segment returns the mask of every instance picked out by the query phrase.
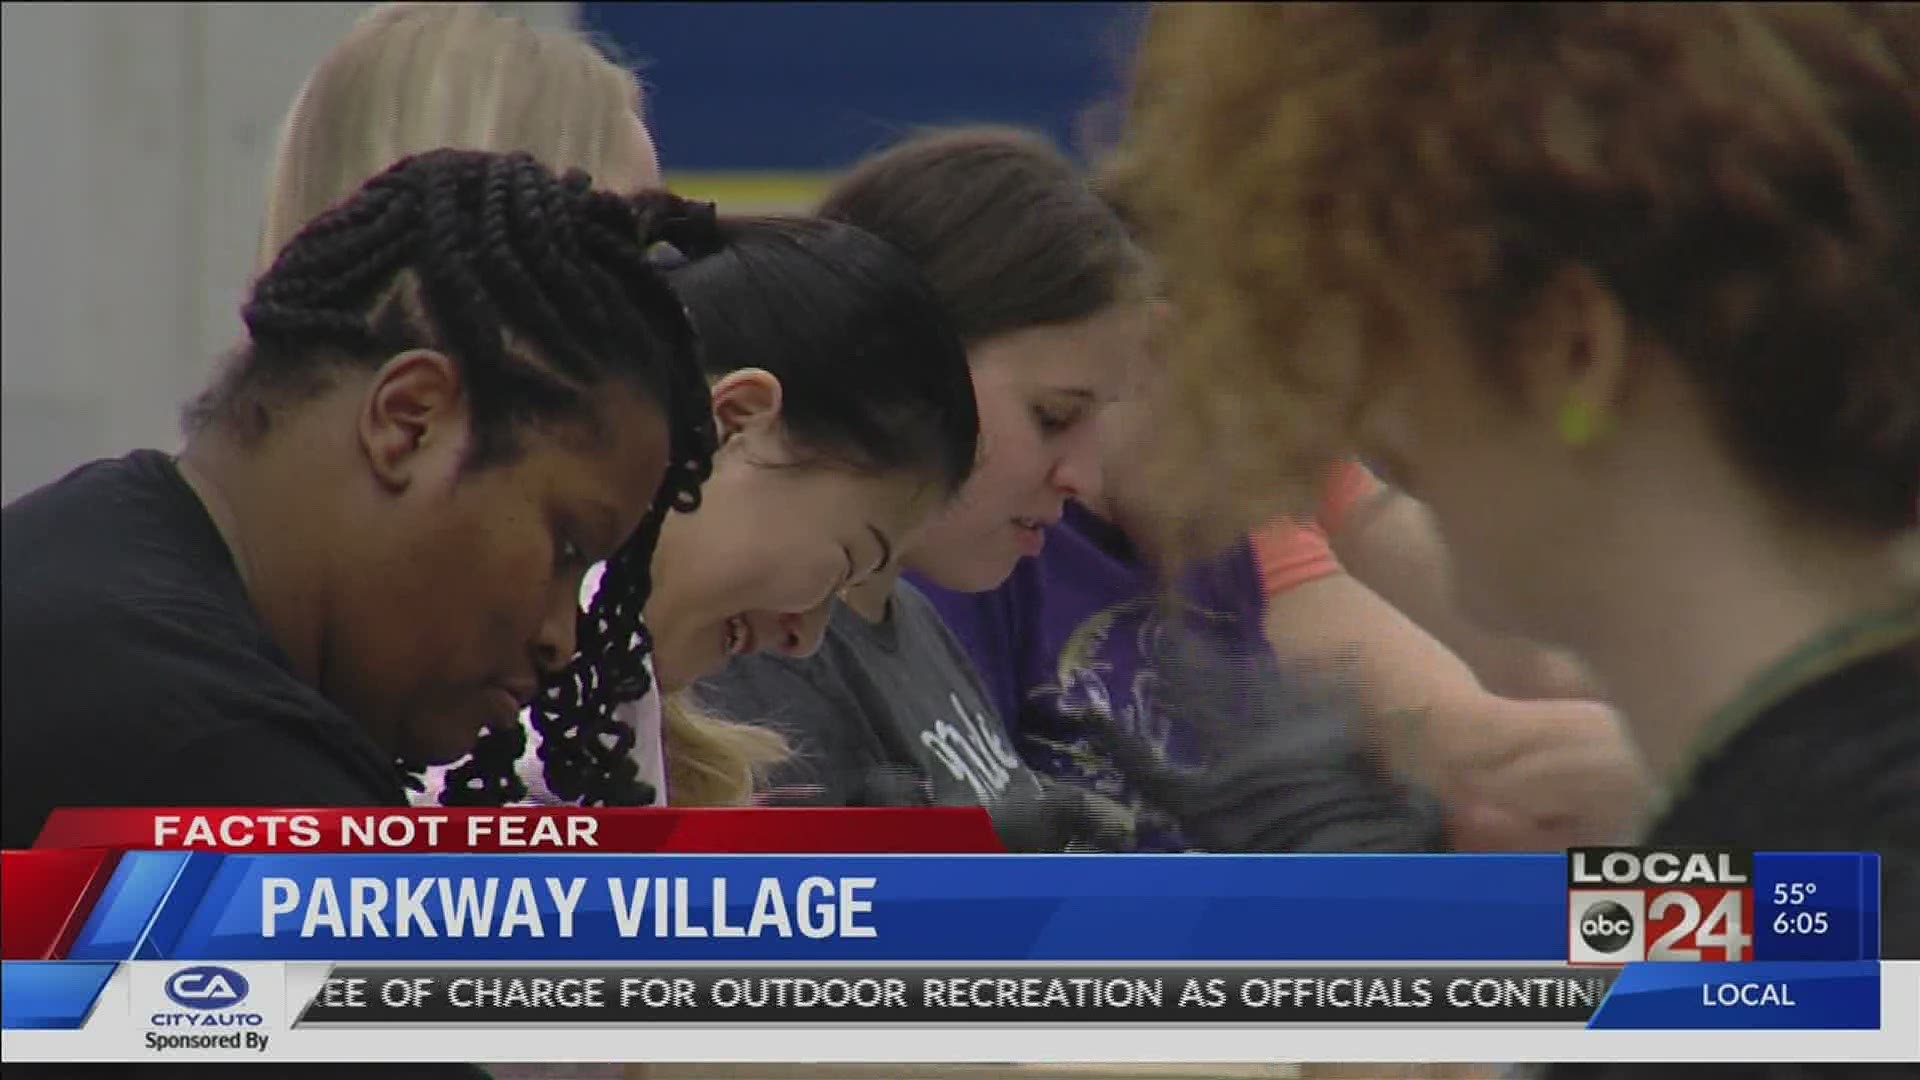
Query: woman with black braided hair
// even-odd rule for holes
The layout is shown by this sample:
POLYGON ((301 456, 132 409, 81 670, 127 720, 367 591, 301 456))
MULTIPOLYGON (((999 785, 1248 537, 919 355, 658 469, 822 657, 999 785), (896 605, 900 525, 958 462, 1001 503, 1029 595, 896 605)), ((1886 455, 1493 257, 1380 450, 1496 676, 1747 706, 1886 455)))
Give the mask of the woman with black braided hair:
MULTIPOLYGON (((575 33, 538 29, 477 3, 406 3, 374 5, 311 72, 284 119, 267 187, 259 271, 298 229, 401 157, 443 147, 528 153, 553 170, 584 169, 604 190, 622 192, 660 187, 660 172, 652 139, 640 117, 641 95, 636 77, 575 33)), ((548 762, 561 777, 555 785, 591 803, 651 802, 658 778, 627 776, 627 749, 636 738, 611 722, 611 692, 641 695, 649 687, 644 632, 638 647, 602 657, 612 677, 548 700, 540 720, 559 726, 548 762)), ((677 756, 710 773, 750 773, 756 762, 782 756, 781 743, 755 728, 692 721, 666 736, 693 745, 677 756)), ((482 736, 472 760, 460 763, 456 798, 487 805, 518 797, 513 765, 528 741, 518 725, 482 736)), ((638 607, 602 611, 582 626, 585 648, 599 649, 602 620, 637 630, 638 607)), ((662 736, 657 724, 638 733, 642 746, 658 747, 662 736)), ((415 781, 417 796, 438 799, 442 777, 435 775, 429 792, 415 781)), ((629 566, 613 567, 615 584, 630 583, 629 566)), ((637 567, 642 588, 647 567, 637 567)))
MULTIPOLYGON (((566 698, 582 574, 615 553, 642 566, 667 508, 693 508, 713 450, 712 416, 684 311, 645 253, 658 239, 701 250, 716 240, 699 216, 665 193, 629 199, 593 191, 584 172, 559 179, 527 156, 440 151, 403 160, 297 234, 257 282, 243 312, 249 336, 221 377, 189 410, 187 444, 177 458, 151 449, 90 465, 5 507, 4 844, 27 847, 58 805, 404 805, 396 759, 443 763, 468 753, 483 727, 510 729, 545 677, 566 698)), ((632 766, 582 750, 613 778, 632 766)))
MULTIPOLYGON (((732 250, 720 260, 693 259, 672 274, 702 327, 718 423, 732 435, 715 468, 718 499, 699 514, 665 523, 661 595, 647 604, 649 565, 621 558, 589 575, 578 665, 527 716, 536 739, 517 726, 483 735, 471 759, 427 775, 420 802, 486 805, 521 800, 616 805, 667 801, 683 805, 744 804, 759 773, 788 756, 784 739, 760 726, 708 717, 681 700, 653 693, 649 653, 659 637, 661 678, 670 691, 725 659, 724 638, 789 653, 817 644, 821 603, 848 562, 909 529, 973 453, 975 425, 970 383, 943 317, 917 286, 918 272, 888 247, 850 228, 792 221, 722 222, 732 250), (748 469, 745 465, 803 462, 856 469, 748 469)), ((286 118, 269 185, 264 247, 298 226, 397 156, 439 146, 526 150, 553 168, 582 167, 612 191, 659 186, 659 170, 634 77, 576 34, 535 29, 478 4, 398 3, 373 8, 311 74, 286 118)))

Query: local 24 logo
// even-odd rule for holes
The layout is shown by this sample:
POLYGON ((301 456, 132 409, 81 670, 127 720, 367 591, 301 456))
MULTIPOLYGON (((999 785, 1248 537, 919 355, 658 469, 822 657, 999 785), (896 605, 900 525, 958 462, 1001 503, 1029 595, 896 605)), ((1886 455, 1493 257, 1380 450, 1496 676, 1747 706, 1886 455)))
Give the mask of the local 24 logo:
POLYGON ((1569 964, 1614 965, 1645 961, 1694 962, 1752 961, 1753 854, 1720 849, 1579 848, 1568 851, 1569 964))

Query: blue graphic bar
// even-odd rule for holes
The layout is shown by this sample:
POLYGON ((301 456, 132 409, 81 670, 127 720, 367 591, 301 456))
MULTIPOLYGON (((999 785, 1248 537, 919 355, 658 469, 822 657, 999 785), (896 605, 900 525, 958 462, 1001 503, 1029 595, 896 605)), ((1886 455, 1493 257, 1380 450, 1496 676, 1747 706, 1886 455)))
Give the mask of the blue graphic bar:
MULTIPOLYGON (((112 877, 67 956, 74 960, 121 960, 134 958, 158 915, 173 893, 175 883, 191 856, 183 852, 128 852, 120 861, 112 877)), ((192 904, 199 900, 198 894, 176 898, 176 904, 192 904)))
POLYGON ((1877 1030, 1880 1026, 1880 965, 1876 962, 1828 963, 1764 962, 1744 963, 1645 963, 1626 966, 1589 1025, 1593 1029, 1634 1030, 1877 1030))
MULTIPOLYGON (((1548 855, 1426 856, 1050 856, 230 855, 177 865, 139 953, 142 958, 237 960, 698 960, 929 961, 1060 960, 1564 962, 1569 952, 1565 857, 1548 855)), ((1855 961, 1877 940, 1877 897, 1866 896, 1860 855, 1762 856, 1756 858, 1756 959, 1855 961)))
POLYGON ((205 902, 205 892, 226 856, 217 853, 193 852, 181 867, 155 915, 146 935, 136 948, 134 959, 149 960, 164 959, 173 955, 179 938, 192 914, 205 902))
POLYGON ((940 857, 235 855, 225 858, 199 898, 176 892, 173 903, 194 903, 170 959, 470 960, 1246 960, 1563 961, 1566 954, 1565 861, 1555 856, 966 856, 940 857))
POLYGON ((1878 959, 1879 907, 1878 854, 1798 853, 1757 856, 1754 869, 1754 957, 1764 961, 1850 961, 1878 959))
POLYGON ((1860 877, 1863 912, 1861 923, 1860 959, 1876 959, 1881 957, 1881 901, 1882 893, 1880 857, 1876 854, 1861 856, 1860 877))
POLYGON ((10 961, 0 965, 0 1026, 7 1030, 76 1030, 84 1026, 104 987, 119 965, 111 962, 33 961, 10 961))

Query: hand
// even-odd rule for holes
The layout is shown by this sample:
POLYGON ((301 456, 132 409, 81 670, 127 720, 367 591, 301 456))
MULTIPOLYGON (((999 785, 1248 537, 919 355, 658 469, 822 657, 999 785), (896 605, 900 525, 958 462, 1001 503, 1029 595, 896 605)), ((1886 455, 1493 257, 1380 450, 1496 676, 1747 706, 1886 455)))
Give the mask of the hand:
POLYGON ((1589 702, 1572 702, 1556 723, 1519 723, 1497 712, 1475 737, 1473 747, 1446 754, 1448 779, 1442 784, 1456 847, 1462 850, 1555 851, 1572 846, 1629 842, 1639 831, 1653 795, 1651 780, 1626 731, 1612 710, 1589 702))
POLYGON ((1082 787, 1040 776, 1036 785, 1017 775, 999 801, 990 810, 997 831, 1010 852, 1058 852, 1070 850, 1109 852, 1132 851, 1135 845, 1133 814, 1118 803, 1082 787))
POLYGON ((1284 734, 1266 733, 1241 746, 1232 758, 1208 769, 1186 769, 1170 764, 1139 736, 1104 725, 1104 750, 1147 801, 1177 822, 1189 840, 1202 850, 1222 852, 1395 852, 1446 851, 1440 815, 1433 801, 1380 775, 1357 748, 1306 747, 1284 734))
MULTIPOLYGON (((998 801, 988 808, 997 833, 1009 851, 1019 853, 1061 852, 1073 848, 1098 851, 1127 851, 1133 848, 1134 821, 1131 813, 1114 801, 1080 787, 1022 771, 1016 775, 998 801)), ((912 769, 895 766, 876 766, 859 775, 848 787, 843 804, 851 806, 976 806, 970 794, 957 789, 943 796, 936 796, 929 781, 912 769)))
POLYGON ((1156 663, 1159 700, 1187 723, 1206 768, 1175 767, 1139 735, 1121 728, 1106 715, 1084 717, 1092 738, 1148 802, 1178 823, 1191 842, 1205 850, 1229 852, 1376 852, 1445 850, 1441 818, 1433 801, 1385 776, 1364 753, 1351 733, 1352 698, 1318 674, 1265 668, 1249 671, 1232 658, 1203 656, 1191 646, 1162 651, 1156 663))

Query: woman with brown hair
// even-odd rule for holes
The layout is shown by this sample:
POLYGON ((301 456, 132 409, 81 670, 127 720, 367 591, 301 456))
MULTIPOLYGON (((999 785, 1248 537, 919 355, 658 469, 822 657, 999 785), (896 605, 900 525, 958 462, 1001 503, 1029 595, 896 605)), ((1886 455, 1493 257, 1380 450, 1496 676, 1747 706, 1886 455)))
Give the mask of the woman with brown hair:
POLYGON ((1882 853, 1885 956, 1920 956, 1920 592, 1894 556, 1920 494, 1920 18, 1905 5, 1317 5, 1172 7, 1158 11, 1144 48, 1121 184, 1169 271, 1181 333, 1167 418, 1170 468, 1230 444, 1207 460, 1238 491, 1308 488, 1337 454, 1362 456, 1431 508, 1452 554, 1462 596, 1481 616, 1579 653, 1626 715, 1667 796, 1648 841, 1783 850, 1873 850, 1882 853))
POLYGON ((821 212, 887 238, 923 268, 969 346, 985 445, 980 468, 956 501, 898 558, 905 577, 853 592, 833 617, 823 654, 811 660, 755 658, 702 685, 710 702, 733 715, 766 717, 796 735, 797 760, 775 774, 772 798, 841 804, 922 799, 988 806, 1009 845, 1047 849, 1074 843, 1137 850, 1396 850, 1437 844, 1434 819, 1361 753, 1348 710, 1322 698, 1317 679, 1282 671, 1261 629, 1262 593, 1250 551, 1226 552, 1170 612, 1161 608, 1149 563, 1133 558, 1123 532, 1093 516, 1115 496, 1114 410, 1146 362, 1149 275, 1122 222, 1058 151, 1034 136, 999 128, 926 132, 866 160, 832 188, 821 212), (1242 812, 1250 786, 1287 792, 1255 815, 1242 812), (1187 768, 1230 758, 1232 767, 1191 784, 1187 768))
POLYGON ((1142 262, 1123 226, 1064 155, 1041 137, 1007 128, 966 128, 928 132, 909 138, 859 164, 831 188, 819 213, 875 234, 905 254, 926 277, 966 348, 980 417, 981 461, 957 498, 926 527, 897 545, 878 573, 833 609, 821 654, 809 659, 746 657, 698 687, 704 701, 726 716, 763 718, 794 736, 796 758, 773 775, 768 801, 851 806, 929 801, 988 806, 1010 847, 1052 851, 1127 826, 1119 808, 1078 788, 1050 783, 1022 763, 966 654, 921 592, 901 579, 907 569, 945 587, 976 591, 997 587, 1021 558, 1039 552, 1069 499, 1099 485, 1098 413, 1118 395, 1147 341, 1142 262))

